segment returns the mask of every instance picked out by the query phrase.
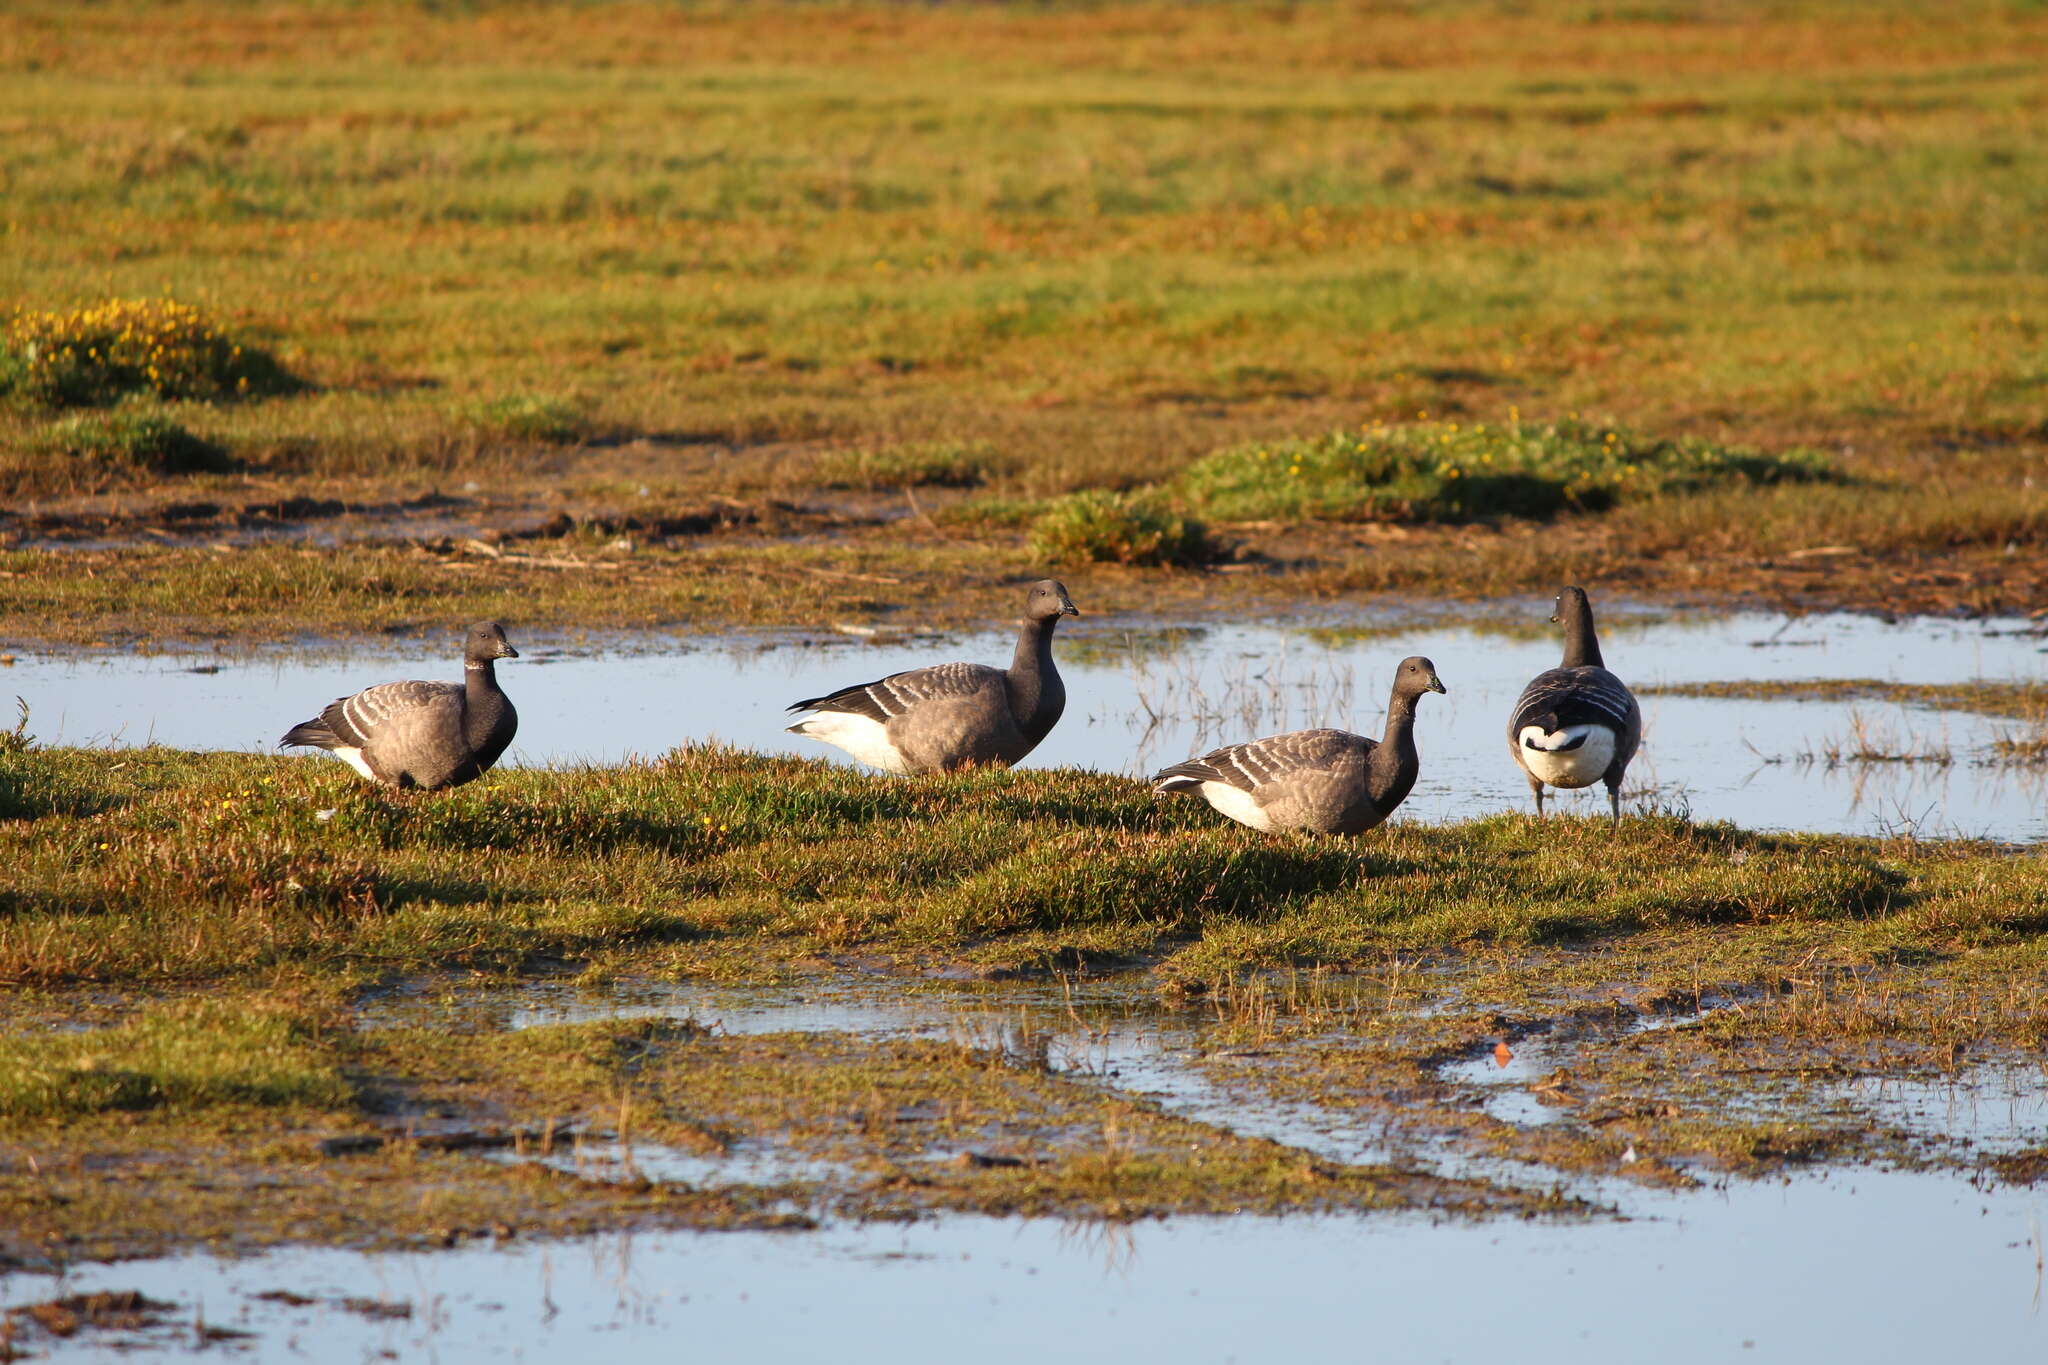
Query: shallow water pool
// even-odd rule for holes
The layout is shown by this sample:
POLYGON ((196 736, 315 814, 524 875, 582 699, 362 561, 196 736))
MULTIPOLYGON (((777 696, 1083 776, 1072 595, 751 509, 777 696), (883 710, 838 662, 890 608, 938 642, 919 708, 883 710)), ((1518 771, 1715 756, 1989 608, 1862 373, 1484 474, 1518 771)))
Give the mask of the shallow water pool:
MULTIPOLYGON (((1561 645, 1543 604, 1530 604, 1526 632, 1455 625, 1123 627, 1092 617, 1062 632, 1058 650, 1070 697, 1067 715, 1027 765, 1073 765, 1139 776, 1219 744, 1313 723, 1379 732, 1394 665, 1409 652, 1432 657, 1451 693, 1423 699, 1417 732, 1424 772, 1398 818, 1443 822, 1529 806, 1528 788, 1506 751, 1505 715, 1526 679, 1557 662, 1561 645)), ((1981 836, 2032 842, 2048 831, 2041 770, 1992 762, 1991 743, 2015 723, 1917 706, 1792 698, 1777 701, 1645 696, 1646 745, 1630 771, 1629 791, 1639 803, 1767 829, 1981 836), (1859 730, 1931 762, 1828 765, 1820 754, 1859 730)), ((863 643, 802 637, 643 642, 630 652, 532 645, 500 674, 522 717, 509 763, 605 762, 703 740, 842 760, 835 749, 785 733, 787 701, 952 657, 1003 663, 1012 637, 993 633, 863 643)), ((458 676, 452 660, 415 652, 309 656, 25 656, 0 674, 0 686, 29 702, 31 730, 47 742, 258 749, 344 691, 399 676, 458 676)), ((1735 680, 1875 679, 1919 684, 2039 679, 2048 668, 2042 638, 2024 623, 1763 615, 1636 617, 1614 612, 1602 625, 1609 665, 1636 686, 1735 680)), ((1604 811, 1603 792, 1560 794, 1564 810, 1604 811)))
POLYGON ((177 1305, 169 1323, 153 1332, 35 1344, 60 1360, 124 1358, 136 1344, 188 1351, 197 1321, 250 1333, 253 1358, 315 1362, 601 1359, 622 1364, 683 1359, 1038 1362, 1046 1359, 1231 1361, 1332 1360, 1599 1362, 2038 1360, 2048 1344, 2042 1299, 2040 1198, 1952 1177, 1860 1170, 1683 1195, 1639 1195, 1625 1219, 1586 1223, 1433 1221, 1419 1216, 1187 1219, 1127 1225, 956 1217, 908 1225, 827 1227, 819 1232, 674 1234, 368 1256, 328 1250, 282 1252, 233 1261, 200 1256, 83 1269, 65 1278, 0 1274, 0 1304, 98 1288, 135 1289, 177 1305))

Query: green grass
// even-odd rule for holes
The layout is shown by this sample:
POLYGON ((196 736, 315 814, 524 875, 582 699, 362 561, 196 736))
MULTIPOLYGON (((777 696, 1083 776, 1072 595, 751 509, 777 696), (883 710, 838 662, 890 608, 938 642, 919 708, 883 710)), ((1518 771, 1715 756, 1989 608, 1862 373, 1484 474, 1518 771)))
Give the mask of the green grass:
POLYGON ((195 1109, 221 1105, 297 1105, 330 1109, 348 1105, 355 1096, 330 1059, 312 1042, 318 1022, 285 1009, 251 1009, 245 1004, 199 1000, 149 1009, 134 1020, 108 1029, 71 1033, 0 1033, 0 1121, 72 1117, 114 1110, 195 1109))
POLYGON ((476 403, 469 411, 469 421, 483 437, 515 441, 574 445, 598 432, 587 414, 587 405, 578 401, 536 394, 516 394, 476 403))
POLYGON ((958 443, 941 441, 828 450, 815 457, 810 476, 826 488, 893 489, 923 487, 974 487, 985 483, 995 474, 1009 472, 1009 466, 987 442, 958 443))
MULTIPOLYGON (((1440 1215, 1584 1213, 1585 1207, 1552 1191, 1528 1192, 1392 1169, 1308 1161, 1284 1145, 1232 1134, 987 1048, 958 1043, 775 1034, 729 1039, 692 1026, 644 1020, 532 1027, 396 1027, 323 1033, 305 1066, 326 1082, 288 1095, 239 1075, 178 1107, 110 1109, 71 1087, 68 1107, 0 1108, 0 1132, 30 1163, 0 1165, 0 1254, 32 1263, 308 1242, 380 1247, 452 1245, 471 1237, 549 1236, 613 1228, 807 1228, 823 1217, 904 1219, 945 1211, 1129 1220, 1177 1213, 1361 1211, 1428 1207, 1440 1215), (823 1172, 775 1182, 687 1183, 604 1166, 601 1155, 612 1143, 651 1143, 712 1157, 769 1147, 823 1172)), ((212 1073, 233 1072, 237 1043, 202 1027, 177 1043, 179 1056, 212 1073)), ((142 1025, 111 1028, 80 1047, 98 1067, 130 1055, 142 1025)), ((257 995, 232 1001, 264 1017, 286 1007, 257 995)), ((27 1048, 40 1039, 0 1032, 0 1048, 27 1048)))
MULTIPOLYGON (((581 532, 492 558, 432 545, 0 551, 0 629, 10 641, 131 642, 443 629, 480 615, 564 630, 863 620, 948 625, 1009 614, 1011 581, 1086 568, 1086 609, 1182 616, 1384 592, 1525 593, 1588 580, 1637 595, 1742 593, 1893 609, 2031 609, 2048 547, 2047 16, 2003 3, 1725 4, 1650 21, 1576 4, 1352 6, 769 6, 37 3, 0 12, 0 129, 8 212, 0 308, 69 318, 85 351, 0 347, 0 486, 11 506, 80 491, 235 504, 299 491, 369 502, 475 482, 508 499, 649 514, 749 499, 754 528, 623 550, 581 532), (107 301, 170 297, 195 309, 188 383, 162 386, 85 325, 107 301), (236 467, 165 475, 147 442, 57 411, 144 388, 153 413, 232 454, 236 467), (1188 516, 1239 521, 1270 574, 1195 574, 1188 516), (909 519, 776 522, 838 488, 917 491, 909 519), (1401 519, 1401 554, 1363 553, 1353 518, 1401 519), (216 342, 291 379, 243 389, 216 342)), ((887 1217, 938 1207, 1116 1217, 1229 1208, 1548 1207, 1542 1199, 1344 1168, 1192 1125, 969 1047, 733 1039, 612 1025, 504 1037, 502 1021, 376 1031, 353 1027, 360 991, 424 973, 764 979, 835 961, 963 975, 1111 968, 1275 1055, 1210 1058, 1211 1077, 1572 1173, 1653 1173, 1776 1170, 1811 1153, 1887 1154, 1890 1135, 1841 1121, 1826 1092, 1759 1119, 1795 1087, 1774 1073, 1930 1074, 2040 1048, 2048 886, 2038 859, 1991 847, 1772 836, 1660 819, 1387 827, 1350 846, 1272 842, 1112 777, 1037 771, 908 782, 713 750, 622 769, 501 773, 443 798, 392 800, 324 760, 40 749, 0 738, 1 1256, 23 1259, 287 1241, 444 1243, 483 1231, 788 1225, 787 1205, 887 1217), (856 1174, 787 1191, 608 1184, 407 1142, 419 1121, 628 1129, 634 1111, 664 1141, 789 1138, 856 1174), (1524 1133, 1486 1117, 1438 1068, 1540 1029, 1583 1032, 1563 1122, 1524 1133), (921 1136, 893 1125, 920 1082, 945 1090, 937 1136, 989 1131, 1048 1166, 904 1171, 921 1136), (1621 993, 1739 1003, 1695 1028, 1599 1032, 1621 993), (387 1140, 343 1164, 315 1152, 334 1133, 387 1140)))
POLYGON ((42 453, 56 463, 77 462, 104 472, 119 471, 177 474, 220 469, 226 464, 226 452, 167 417, 143 411, 120 409, 111 412, 79 414, 54 422, 43 432, 38 442, 42 453))
POLYGON ((2030 940, 2047 921, 2048 882, 2037 861, 1964 846, 1889 847, 1856 840, 1761 835, 1661 817, 1630 822, 1615 836, 1595 822, 1538 823, 1513 815, 1445 828, 1403 824, 1356 843, 1278 842, 1227 824, 1194 802, 1158 800, 1131 780, 1055 770, 890 782, 825 764, 702 748, 619 769, 504 772, 445 796, 410 801, 383 795, 329 762, 137 750, 114 772, 92 751, 29 749, 0 756, 0 850, 16 873, 0 896, 0 980, 24 983, 250 980, 278 970, 514 969, 544 959, 722 972, 738 953, 770 962, 845 950, 1024 967, 1085 955, 1155 964, 1178 980, 1216 980, 1247 967, 1364 961, 1388 952, 1474 944, 1541 945, 1738 926, 1805 926, 1826 941, 1995 945, 2030 940), (1979 875, 1996 876, 1996 894, 1976 892, 1979 875))
POLYGON ((1825 438, 1897 450, 1930 436, 2038 444, 2043 416, 2039 222, 2048 155, 2033 123, 2045 21, 2003 6, 1752 7, 1647 26, 1569 6, 1425 6, 1360 22, 1343 5, 1303 5, 1283 24, 1253 9, 1110 5, 1082 11, 580 7, 433 12, 391 3, 329 8, 303 30, 224 2, 180 8, 14 6, 0 25, 1 115, 13 128, 9 295, 38 310, 171 290, 319 386, 296 400, 237 406, 226 435, 293 475, 413 469, 462 436, 470 404, 578 380, 605 429, 771 439, 990 441, 1034 494, 1166 478, 1207 451, 1202 413, 1224 409, 1265 439, 1414 415, 1500 423, 1508 411, 1609 413, 1639 431, 1701 434, 1776 450, 1825 438), (1149 441, 1125 418, 1153 413, 1177 436, 1149 441))
MULTIPOLYGON (((301 382, 228 404, 194 388, 165 415, 232 453, 237 469, 159 497, 277 498, 279 486, 367 502, 478 483, 500 497, 613 509, 727 496, 829 507, 834 488, 919 489, 912 517, 841 528, 881 576, 912 579, 958 535, 1007 573, 1152 558, 1119 527, 1032 538, 1028 526, 1065 494, 1161 495, 1176 515, 1321 527, 1323 517, 1554 518, 1569 535, 1420 545, 1390 557, 1248 531, 1293 596, 1546 591, 1591 563, 1635 593, 1768 592, 1782 599, 1992 610, 2021 606, 2048 550, 2048 277, 2034 225, 2048 215, 2048 143, 2038 133, 2048 16, 1999 4, 1729 5, 1649 23, 1576 5, 1431 3, 1361 19, 1341 3, 1257 8, 781 6, 327 6, 302 27, 225 0, 165 9, 123 1, 84 13, 38 2, 0 16, 0 124, 9 128, 6 301, 28 316, 92 317, 104 301, 173 297, 229 342, 301 382), (1809 580, 1757 560, 1844 545, 1873 562, 1809 580), (1451 434, 1451 467, 1420 458, 1451 434)), ((0 405, 0 492, 17 499, 153 485, 156 471, 41 459, 50 411, 20 395, 0 405)), ((27 636, 94 638, 113 614, 19 619, 27 636)), ((628 620, 675 620, 638 579, 617 587, 628 620)), ((768 593, 747 593, 741 619, 789 619, 768 593)))
POLYGON ((1497 429, 1486 424, 1419 423, 1377 427, 1304 440, 1257 443, 1216 452, 1192 464, 1177 481, 1179 490, 1201 513, 1221 520, 1362 520, 1454 522, 1511 516, 1544 520, 1567 510, 1602 512, 1624 500, 1672 497, 1719 487, 1839 480, 1832 462, 1806 451, 1777 456, 1734 450, 1698 440, 1655 440, 1573 419, 1538 427, 1515 420, 1497 429))
POLYGON ((1042 561, 1058 564, 1113 563, 1131 565, 1195 566, 1219 556, 1203 525, 1175 510, 1157 493, 1128 494, 1105 491, 1083 491, 1052 500, 1031 520, 1027 546, 1029 553, 1042 561))

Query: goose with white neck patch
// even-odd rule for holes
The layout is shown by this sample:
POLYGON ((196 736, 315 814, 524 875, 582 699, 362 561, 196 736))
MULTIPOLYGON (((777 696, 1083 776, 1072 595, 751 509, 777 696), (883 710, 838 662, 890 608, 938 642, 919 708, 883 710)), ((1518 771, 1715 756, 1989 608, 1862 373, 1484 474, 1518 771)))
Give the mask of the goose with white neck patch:
POLYGON ((517 712, 496 681, 494 661, 518 656, 497 622, 478 622, 471 626, 465 645, 465 681, 461 684, 406 680, 374 686, 331 702, 317 718, 296 725, 280 739, 280 747, 315 747, 327 750, 371 780, 402 789, 438 790, 472 781, 493 766, 516 734, 517 712))
POLYGON ((1384 735, 1379 741, 1338 729, 1322 728, 1290 732, 1218 749, 1163 770, 1152 779, 1158 793, 1193 792, 1224 816, 1263 832, 1300 831, 1331 835, 1356 835, 1381 824, 1408 795, 1420 771, 1413 731, 1417 701, 1425 692, 1446 693, 1430 659, 1412 655, 1397 667, 1384 735))
POLYGON ((792 704, 787 710, 814 712, 787 731, 835 745, 863 763, 899 774, 946 771, 982 764, 1015 765, 1042 741, 1064 713, 1065 690, 1052 656, 1052 639, 1060 617, 1079 614, 1063 584, 1049 578, 1030 585, 1013 661, 1006 671, 962 661, 906 671, 792 704))
POLYGON ((1541 816, 1546 786, 1572 790, 1604 782, 1609 796, 1612 821, 1619 822, 1619 789, 1626 769, 1640 744, 1643 726, 1637 701, 1624 683, 1604 666, 1589 599, 1582 588, 1570 585, 1559 594, 1551 621, 1563 624, 1565 640, 1562 664, 1534 677, 1517 700, 1508 729, 1511 750, 1529 782, 1541 816))

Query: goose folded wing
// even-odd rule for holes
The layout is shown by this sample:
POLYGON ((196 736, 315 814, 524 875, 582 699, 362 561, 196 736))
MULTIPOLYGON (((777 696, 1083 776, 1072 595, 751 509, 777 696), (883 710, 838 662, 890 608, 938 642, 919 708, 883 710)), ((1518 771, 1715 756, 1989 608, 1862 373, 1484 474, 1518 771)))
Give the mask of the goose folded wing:
POLYGON ((838 712, 863 716, 884 724, 929 701, 968 698, 1005 685, 1000 670, 972 663, 950 663, 905 671, 819 697, 792 703, 790 711, 838 712))
POLYGON ((1597 724, 1620 730, 1633 726, 1639 713, 1636 700, 1620 679, 1603 668, 1554 669, 1535 677, 1517 701, 1512 729, 1516 734, 1526 725, 1547 722, 1557 728, 1586 724, 1597 724))
POLYGON ((460 685, 425 681, 404 681, 377 685, 331 703, 322 713, 322 720, 345 745, 359 749, 376 739, 423 726, 432 727, 452 717, 459 723, 463 689, 460 685))
POLYGON ((1318 729, 1285 733, 1222 748, 1163 770, 1153 779, 1166 790, 1209 782, 1220 782, 1249 793, 1303 771, 1333 769, 1353 750, 1369 754, 1376 742, 1336 730, 1318 729))

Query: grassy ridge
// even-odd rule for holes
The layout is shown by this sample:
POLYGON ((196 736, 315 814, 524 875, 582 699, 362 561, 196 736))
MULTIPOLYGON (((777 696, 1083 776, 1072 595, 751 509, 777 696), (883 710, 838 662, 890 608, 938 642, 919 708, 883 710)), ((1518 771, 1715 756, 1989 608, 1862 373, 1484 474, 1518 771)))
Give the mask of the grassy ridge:
POLYGON ((566 958, 605 971, 748 972, 848 950, 1006 970, 1084 961, 1159 965, 1166 978, 1201 983, 1267 964, 1354 964, 1396 952, 1481 944, 1530 945, 1740 927, 1793 927, 1829 943, 1979 945, 2029 942, 2048 922, 2048 875, 2038 861, 1983 849, 1762 835, 1665 819, 1631 820, 1616 835, 1597 824, 1503 816, 1455 827, 1397 826, 1358 844, 1273 841, 1225 823, 1194 801, 1161 801, 1130 780, 1054 770, 889 782, 825 764, 702 748, 623 768, 505 773, 439 798, 394 800, 324 762, 140 750, 113 766, 92 750, 28 750, 0 756, 0 850, 16 873, 0 896, 0 981, 35 984, 256 980, 278 971, 341 975, 457 967, 505 970, 566 958))

